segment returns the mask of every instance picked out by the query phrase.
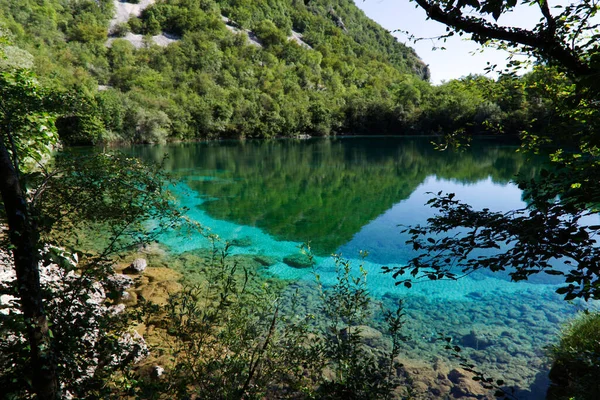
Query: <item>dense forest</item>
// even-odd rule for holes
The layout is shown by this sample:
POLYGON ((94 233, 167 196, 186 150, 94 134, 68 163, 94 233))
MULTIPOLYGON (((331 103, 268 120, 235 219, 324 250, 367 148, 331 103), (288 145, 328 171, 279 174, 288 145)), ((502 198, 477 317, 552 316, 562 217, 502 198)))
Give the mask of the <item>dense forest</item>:
POLYGON ((539 130, 553 118, 552 99, 557 93, 541 83, 550 80, 566 85, 568 80, 553 70, 541 67, 521 78, 506 75, 496 80, 481 76, 471 76, 435 87, 428 83, 428 69, 412 49, 398 42, 393 36, 371 20, 349 0, 322 0, 306 2, 297 0, 164 0, 151 5, 126 23, 110 24, 116 6, 112 1, 10 0, 0 3, 0 28, 13 44, 7 47, 5 65, 31 66, 44 85, 75 94, 79 101, 74 102, 70 114, 59 119, 57 124, 62 140, 68 144, 91 144, 105 142, 153 143, 177 140, 234 137, 320 136, 342 134, 432 134, 453 132, 507 134, 539 130), (155 44, 150 37, 162 32, 174 39, 166 47, 155 44), (131 32, 145 35, 144 45, 136 46, 125 38, 131 32))

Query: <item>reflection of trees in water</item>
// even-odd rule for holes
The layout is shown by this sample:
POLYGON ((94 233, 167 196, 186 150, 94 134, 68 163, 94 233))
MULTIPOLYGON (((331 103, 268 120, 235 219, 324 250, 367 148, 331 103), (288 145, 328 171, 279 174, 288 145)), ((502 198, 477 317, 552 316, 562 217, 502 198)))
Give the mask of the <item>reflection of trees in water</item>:
POLYGON ((472 183, 491 177, 496 183, 506 183, 517 174, 533 176, 539 163, 529 162, 512 147, 486 143, 475 143, 470 150, 460 153, 435 151, 427 139, 405 138, 351 138, 335 139, 195 143, 156 147, 135 147, 133 152, 145 159, 160 161, 165 153, 170 153, 165 166, 186 181, 189 186, 208 198, 215 199, 202 205, 213 218, 228 220, 240 224, 257 226, 283 240, 309 241, 316 253, 328 254, 346 242, 367 223, 410 195, 430 175, 465 183, 472 183), (215 179, 197 180, 198 175, 215 179))

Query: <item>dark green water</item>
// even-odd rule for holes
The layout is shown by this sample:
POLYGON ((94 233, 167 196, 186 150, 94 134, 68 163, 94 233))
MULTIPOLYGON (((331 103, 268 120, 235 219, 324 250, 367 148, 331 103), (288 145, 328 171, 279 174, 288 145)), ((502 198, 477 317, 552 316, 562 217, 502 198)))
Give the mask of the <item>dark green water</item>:
MULTIPOLYGON (((316 257, 318 271, 326 283, 334 279, 332 253, 343 253, 345 258, 356 259, 360 249, 371 253, 365 263, 372 295, 390 304, 401 297, 407 302, 407 332, 410 338, 405 349, 407 357, 433 359, 443 352, 432 340, 439 333, 453 337, 465 347, 465 354, 493 375, 517 383, 526 392, 521 398, 536 398, 545 385, 543 347, 553 341, 561 323, 574 314, 578 306, 566 303, 556 295, 551 281, 514 283, 501 276, 482 273, 454 282, 423 282, 408 289, 396 287, 390 276, 380 274, 381 265, 403 264, 412 255, 397 225, 423 223, 433 213, 424 204, 430 196, 427 192, 452 192, 475 207, 505 210, 522 207, 521 192, 510 182, 517 174, 527 179, 535 176, 541 167, 541 160, 530 160, 515 151, 517 147, 488 140, 475 141, 469 150, 460 153, 435 151, 427 138, 348 138, 330 139, 194 143, 133 147, 125 150, 145 160, 160 162, 167 153, 166 168, 179 179, 180 202, 190 209, 189 216, 225 239, 237 241, 233 253, 268 255, 277 261, 268 271, 281 278, 308 282, 313 279, 310 271, 290 267, 282 261, 284 257, 297 253, 300 243, 309 242, 316 257), (475 337, 490 344, 485 349, 473 347, 469 340, 475 337)), ((184 238, 170 232, 161 239, 177 253, 208 245, 204 237, 184 238)))

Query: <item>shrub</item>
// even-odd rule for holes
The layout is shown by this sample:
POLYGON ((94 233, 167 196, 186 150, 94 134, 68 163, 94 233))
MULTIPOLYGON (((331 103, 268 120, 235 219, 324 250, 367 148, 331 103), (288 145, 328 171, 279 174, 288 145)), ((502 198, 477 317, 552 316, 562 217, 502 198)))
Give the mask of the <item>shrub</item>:
POLYGON ((588 313, 586 312, 576 317, 571 323, 566 326, 561 334, 559 343, 549 348, 549 354, 553 364, 550 374, 552 384, 548 393, 548 399, 565 399, 574 398, 578 400, 597 399, 597 395, 600 391, 600 351, 600 312, 588 313))
POLYGON ((321 305, 304 304, 298 289, 291 293, 259 276, 241 260, 228 255, 228 246, 218 248, 216 240, 203 263, 186 266, 188 280, 195 275, 198 281, 172 296, 157 321, 167 321, 165 342, 172 346, 174 365, 166 371, 168 378, 162 381, 139 381, 138 393, 161 393, 179 398, 219 399, 304 398, 342 399, 389 399, 395 386, 392 378, 396 372, 394 358, 398 355, 399 333, 402 315, 400 309, 385 316, 392 338, 392 350, 379 355, 363 343, 361 329, 374 306, 365 288, 364 269, 356 278, 349 261, 336 257, 337 273, 336 283, 327 288, 318 283, 321 305))
POLYGON ((64 144, 72 146, 75 145, 93 145, 98 143, 104 134, 105 128, 102 120, 97 115, 73 115, 61 117, 56 120, 56 126, 60 137, 64 144))
POLYGON ((122 23, 115 25, 110 32, 111 36, 118 37, 123 37, 127 35, 131 30, 131 26, 127 23, 122 23))
POLYGON ((168 131, 170 124, 170 119, 165 112, 158 110, 148 110, 141 108, 137 110, 135 115, 136 127, 136 142, 150 144, 161 144, 166 142, 168 135, 168 131))
POLYGON ((321 308, 326 319, 325 324, 323 353, 325 362, 333 373, 334 378, 320 383, 318 390, 319 399, 355 399, 391 399, 393 389, 397 386, 393 380, 395 369, 395 358, 399 355, 400 331, 402 324, 402 304, 393 312, 385 312, 384 316, 392 341, 392 349, 383 356, 377 356, 370 352, 362 343, 362 332, 373 312, 373 302, 367 290, 367 274, 362 265, 359 266, 359 273, 355 274, 349 261, 335 255, 336 280, 332 286, 325 289, 321 283, 318 274, 316 276, 321 292, 321 308))
POLYGON ((142 34, 143 32, 143 22, 140 18, 136 17, 133 17, 129 19, 127 23, 131 31, 136 34, 142 34))

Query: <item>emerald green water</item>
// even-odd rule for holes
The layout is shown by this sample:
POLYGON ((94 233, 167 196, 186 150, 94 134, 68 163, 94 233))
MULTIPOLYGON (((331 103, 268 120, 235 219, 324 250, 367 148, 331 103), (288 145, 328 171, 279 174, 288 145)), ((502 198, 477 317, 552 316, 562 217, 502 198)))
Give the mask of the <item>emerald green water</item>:
MULTIPOLYGON (((469 193, 469 197, 486 198, 495 197, 493 191, 503 188, 516 173, 529 177, 535 174, 538 166, 527 162, 524 156, 516 155, 513 147, 478 143, 467 153, 436 152, 427 139, 380 138, 376 139, 351 138, 334 140, 219 142, 133 148, 134 153, 147 160, 161 161, 164 154, 170 154, 165 166, 203 199, 202 209, 212 218, 260 228, 278 240, 289 240, 297 242, 310 242, 314 253, 327 256, 345 245, 366 225, 412 195, 422 195, 426 189, 416 190, 423 185, 425 189, 433 177, 452 182, 461 187, 478 185, 480 193, 469 193)), ((519 202, 519 192, 514 190, 511 197, 509 206, 519 202)), ((418 206, 421 216, 427 211, 418 206)), ((441 188, 445 185, 440 183, 432 186, 441 188)))
MULTIPOLYGON (((403 264, 412 255, 398 226, 425 222, 433 211, 424 205, 430 196, 427 192, 452 192, 475 207, 487 207, 493 210, 507 210, 524 206, 519 189, 509 181, 517 175, 527 178, 534 177, 541 167, 541 160, 529 160, 512 146, 484 140, 476 141, 469 150, 461 153, 435 151, 427 138, 345 138, 328 139, 191 143, 162 146, 137 146, 126 150, 144 160, 159 162, 168 154, 165 166, 180 182, 176 190, 182 204, 190 209, 188 216, 227 240, 234 241, 233 253, 268 255, 276 261, 267 271, 278 277, 307 283, 314 279, 310 269, 292 268, 283 262, 284 257, 298 253, 300 244, 309 242, 317 260, 316 269, 326 283, 334 280, 332 253, 342 253, 345 258, 357 259, 360 249, 370 252, 366 264, 371 294, 387 303, 405 298, 408 321, 406 332, 411 338, 405 347, 407 357, 433 359, 442 351, 432 340, 438 333, 452 336, 465 347, 465 353, 493 375, 515 382, 524 390, 522 398, 535 398, 545 388, 543 347, 553 341, 561 323, 575 313, 578 305, 566 303, 554 293, 555 282, 539 279, 524 283, 511 283, 506 276, 478 273, 458 281, 422 282, 409 289, 396 287, 390 276, 380 274, 381 265, 403 264), (468 342, 474 332, 479 339, 492 343, 483 349, 468 342)), ((208 246, 205 237, 183 237, 171 231, 161 238, 176 253, 208 246)))

